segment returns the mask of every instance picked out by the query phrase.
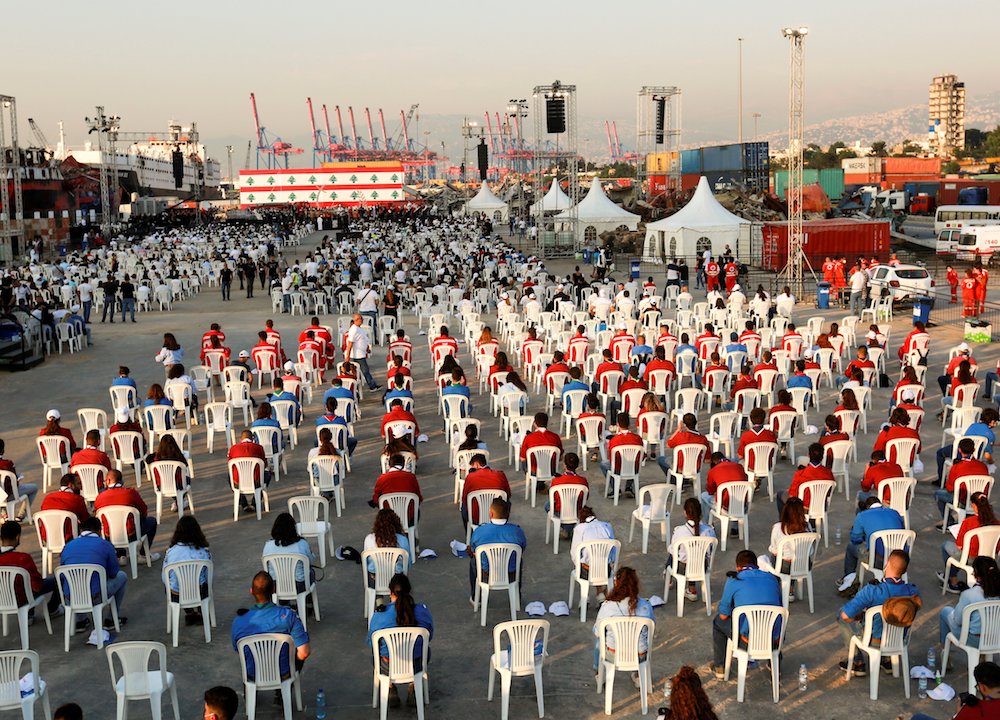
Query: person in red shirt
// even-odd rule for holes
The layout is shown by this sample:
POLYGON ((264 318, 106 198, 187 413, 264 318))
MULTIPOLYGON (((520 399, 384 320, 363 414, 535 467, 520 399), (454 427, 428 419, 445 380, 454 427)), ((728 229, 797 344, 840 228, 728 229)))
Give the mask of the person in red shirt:
MULTIPOLYGON (((990 475, 988 467, 985 463, 975 457, 975 443, 969 438, 962 438, 958 444, 958 455, 952 466, 943 488, 937 489, 934 494, 939 513, 943 516, 946 503, 952 502, 957 479, 972 475, 990 475)), ((964 492, 960 494, 959 501, 965 503, 964 492)), ((939 524, 936 528, 941 529, 943 525, 939 524)))
MULTIPOLYGON (((777 443, 777 437, 775 433, 765 425, 766 419, 766 411, 760 407, 755 407, 750 414, 750 420, 751 426, 741 434, 737 450, 737 455, 740 459, 744 459, 746 451, 748 445, 759 442, 766 442, 777 443)), ((751 458, 746 458, 748 465, 751 458)))
MULTIPOLYGON (((405 461, 401 454, 395 454, 390 457, 388 470, 379 476, 374 484, 372 499, 368 504, 374 508, 379 507, 381 497, 386 494, 393 493, 412 493, 416 494, 420 502, 424 502, 417 478, 415 474, 404 469, 405 461)), ((409 514, 409 520, 412 524, 414 517, 414 507, 410 505, 409 514)))
MULTIPOLYGON (((961 558, 966 539, 969 539, 968 558, 976 557, 978 561, 988 561, 995 566, 995 562, 990 555, 980 556, 978 538, 974 536, 968 537, 969 531, 982 527, 1000 525, 986 494, 977 491, 972 494, 969 501, 969 506, 972 510, 961 523, 955 540, 947 540, 942 546, 943 554, 957 560, 961 558)), ((963 589, 957 581, 959 571, 957 565, 952 565, 948 575, 948 591, 957 594, 963 589)), ((977 562, 973 561, 973 568, 975 571, 977 562)), ((943 576, 939 573, 939 582, 943 576)), ((980 579, 977 573, 976 580, 980 579)))
MULTIPOLYGON (((703 517, 710 518, 710 511, 716 507, 716 499, 718 489, 728 483, 735 482, 747 482, 747 472, 741 464, 728 459, 720 452, 713 452, 710 458, 710 469, 707 475, 705 489, 701 494, 700 501, 702 508, 703 517)), ((728 510, 729 504, 729 495, 725 491, 722 496, 722 508, 728 510)))
POLYGON ((396 375, 411 376, 411 372, 410 368, 405 366, 403 358, 401 355, 394 355, 392 358, 393 366, 387 370, 387 385, 391 385, 393 380, 396 375))
POLYGON ((665 370, 669 371, 667 386, 669 388, 676 373, 676 368, 674 363, 670 360, 666 359, 665 352, 665 348, 658 344, 654 349, 654 357, 646 365, 643 375, 643 382, 650 383, 650 375, 653 370, 665 370))
POLYGON ((836 265, 831 257, 827 256, 822 266, 823 277, 824 281, 833 285, 835 277, 836 265))
POLYGON ((790 497, 799 497, 808 510, 810 499, 808 495, 802 496, 800 489, 803 483, 818 480, 825 480, 834 481, 833 473, 824 463, 825 450, 819 442, 811 443, 808 450, 808 464, 797 469, 793 476, 789 490, 780 492, 776 496, 776 504, 779 518, 780 518, 785 504, 790 497))
MULTIPOLYGON (((231 447, 227 454, 227 461, 239 458, 256 458, 262 460, 266 463, 267 459, 262 445, 256 442, 253 432, 249 428, 241 432, 240 441, 231 447)), ((247 500, 248 495, 241 493, 239 497, 239 504, 244 512, 256 512, 254 500, 247 500)), ((266 469, 266 464, 262 479, 256 473, 253 479, 255 487, 263 483, 265 488, 269 485, 272 473, 266 469)), ((239 487, 234 467, 231 477, 231 483, 239 487)))
MULTIPOLYGON (((548 430, 549 416, 544 412, 538 412, 534 417, 534 426, 532 430, 526 433, 520 445, 519 456, 521 462, 527 463, 527 453, 529 449, 540 447, 557 447, 561 456, 563 448, 561 439, 559 435, 548 430)), ((529 471, 535 473, 538 469, 533 458, 529 471)))
POLYGON ((714 326, 710 323, 706 323, 704 327, 705 332, 695 338, 695 345, 698 352, 699 359, 706 360, 710 357, 710 352, 709 348, 717 347, 720 337, 716 335, 714 326))
POLYGON ((926 342, 929 338, 924 323, 918 320, 914 322, 914 326, 910 333, 907 335, 899 349, 897 354, 900 361, 908 354, 919 346, 926 346, 926 342))
POLYGON ((210 326, 210 330, 204 333, 201 340, 201 344, 202 350, 213 347, 213 338, 217 338, 220 345, 225 342, 226 337, 219 323, 212 323, 210 326))
MULTIPOLYGON (((56 612, 61 602, 55 577, 42 577, 31 554, 18 550, 21 538, 21 528, 18 522, 9 520, 0 525, 0 567, 16 567, 27 571, 32 594, 35 598, 48 594, 47 609, 50 614, 56 612)), ((27 604, 27 591, 17 580, 15 586, 15 598, 19 607, 27 604)), ((33 608, 29 613, 29 618, 33 616, 33 608)))
POLYGON ((322 349, 321 356, 324 356, 328 361, 332 361, 334 356, 334 345, 333 338, 328 329, 320 324, 317 316, 311 317, 311 325, 300 333, 298 340, 300 344, 308 338, 308 333, 312 332, 312 339, 319 343, 322 349))
MULTIPOLYGON (((836 441, 846 440, 850 440, 850 436, 846 433, 842 432, 840 419, 835 415, 832 414, 825 417, 824 427, 820 434, 819 443, 824 446, 836 441)), ((832 459, 828 456, 827 461, 828 466, 830 466, 832 459)))
POLYGON ((841 297, 843 289, 847 286, 845 271, 846 259, 845 257, 835 261, 834 289, 835 297, 841 297))
POLYGON ((981 314, 985 311, 985 302, 987 293, 989 272, 982 264, 982 259, 977 257, 974 264, 973 269, 974 274, 977 281, 976 293, 976 297, 978 304, 978 313, 981 314))
POLYGON ((720 266, 715 260, 710 258, 708 262, 705 265, 705 271, 707 279, 707 292, 711 293, 713 291, 718 290, 719 284, 720 266))
POLYGON ((731 260, 725 267, 725 280, 727 293, 732 293, 734 288, 737 283, 739 275, 739 268, 735 261, 731 260))
POLYGON ((781 342, 781 348, 791 354, 792 359, 797 359, 802 347, 803 341, 802 335, 798 332, 794 323, 788 323, 786 332, 783 336, 781 342))
POLYGON ((411 342, 406 338, 405 330, 401 328, 397 332, 397 339, 391 342, 389 346, 389 351, 387 357, 388 360, 394 355, 399 354, 403 356, 404 360, 412 358, 412 353, 413 347, 411 342))
MULTIPOLYGON (((667 448, 671 449, 688 444, 701 444, 705 449, 702 461, 711 454, 711 445, 708 439, 697 430, 697 417, 692 413, 686 413, 682 418, 682 426, 670 436, 666 444, 667 448)), ((657 462, 664 474, 669 480, 669 461, 666 455, 657 458, 657 462)))
MULTIPOLYGON (((567 452, 563 458, 563 465, 564 471, 560 474, 555 476, 551 483, 549 488, 555 488, 562 485, 581 485, 590 488, 587 478, 577 473, 580 463, 580 457, 575 452, 567 452)), ((571 539, 575 523, 561 523, 560 530, 560 539, 566 540, 571 539)), ((558 493, 554 498, 554 508, 555 514, 561 516, 561 502, 558 493)), ((584 505, 584 496, 580 495, 576 511, 576 516, 578 519, 584 505)), ((543 509, 548 512, 550 508, 548 500, 543 509)))
MULTIPOLYGON (((608 460, 599 464, 605 479, 611 470, 620 471, 622 467, 617 463, 612 469, 612 452, 616 447, 631 446, 643 447, 643 442, 640 436, 630 430, 630 419, 627 413, 622 412, 617 414, 615 427, 612 435, 607 444, 607 454, 608 460)), ((623 491, 628 497, 634 497, 635 493, 632 481, 627 481, 623 491)), ((607 498, 613 497, 614 488, 609 485, 607 498)))
MULTIPOLYGON (((45 436, 60 435, 64 437, 68 440, 70 454, 77 452, 78 448, 72 432, 69 428, 62 428, 60 424, 61 414, 58 409, 50 409, 46 415, 46 425, 38 433, 39 437, 45 436)), ((68 457, 62 459, 68 462, 68 457)))
POLYGON ((890 424, 880 432, 876 439, 873 450, 880 450, 885 451, 888 441, 899 438, 912 438, 918 440, 917 454, 920 453, 921 447, 919 443, 920 439, 919 433, 908 426, 910 418, 908 413, 903 409, 898 407, 894 409, 889 418, 890 424))
MULTIPOLYGON (((467 527, 470 517, 468 511, 467 498, 470 493, 482 490, 500 490, 506 493, 507 498, 511 498, 511 489, 507 478, 504 472, 490 468, 484 454, 474 454, 470 460, 470 470, 465 479, 461 501, 461 512, 463 527, 467 527)), ((488 508, 479 508, 477 503, 472 506, 473 520, 477 525, 485 521, 488 513, 488 508)))
POLYGON ((957 304, 958 298, 959 276, 956 270, 951 265, 947 265, 946 279, 949 285, 951 297, 950 304, 957 304))
POLYGON ((439 336, 434 339, 431 344, 431 350, 432 358, 436 350, 442 347, 442 352, 454 355, 458 355, 458 344, 455 338, 451 337, 447 326, 441 325, 439 332, 439 336))
POLYGON ((210 343, 207 347, 203 347, 200 353, 200 359, 203 365, 205 364, 207 353, 211 351, 217 351, 222 353, 223 361, 223 365, 225 366, 229 365, 231 358, 231 349, 222 345, 222 343, 217 336, 212 336, 210 339, 210 343))
POLYGON ((648 386, 645 380, 641 379, 639 375, 639 367, 634 365, 629 367, 627 378, 621 385, 619 389, 619 393, 623 393, 627 390, 632 389, 637 389, 648 390, 648 386))
POLYGON ((557 350, 553 354, 552 362, 546 368, 543 375, 543 385, 548 388, 548 379, 551 374, 556 373, 569 373, 569 367, 564 360, 566 355, 561 351, 557 350))
POLYGON ((871 459, 867 466, 860 485, 860 490, 857 495, 859 512, 864 509, 865 500, 878 493, 878 484, 882 481, 890 478, 905 477, 906 475, 902 468, 897 463, 888 461, 884 451, 876 450, 871 453, 871 459))
POLYGON ((544 347, 544 342, 537 337, 537 328, 533 326, 527 329, 527 335, 521 345, 521 359, 522 365, 527 365, 529 361, 537 355, 544 347))
POLYGON ((257 368, 272 366, 279 367, 279 357, 277 349, 272 343, 268 341, 267 333, 261 330, 258 334, 259 341, 251 349, 251 354, 254 364, 257 368), (270 360, 265 360, 265 357, 270 358, 270 360))
POLYGON ((661 346, 670 343, 677 344, 677 337, 671 333, 668 325, 662 324, 659 328, 659 335, 655 338, 654 346, 661 346))
MULTIPOLYGON (((15 485, 25 504, 24 507, 30 510, 38 491, 37 485, 30 483, 22 483, 13 462, 4 457, 5 449, 5 441, 0 438, 0 471, 10 472, 12 476, 6 476, 2 484, 3 489, 9 499, 13 496, 15 485)), ((20 523, 26 514, 27 510, 17 515, 17 519, 20 523)), ((12 519, 7 517, 4 510, 3 519, 12 519)))
POLYGON ((866 368, 872 369, 875 368, 874 362, 868 358, 868 351, 866 346, 859 346, 856 351, 856 359, 851 361, 844 370, 844 374, 836 379, 836 384, 839 387, 852 380, 855 369, 863 373, 866 368))
POLYGON ((419 426, 415 417, 411 412, 404 409, 402 401, 397 398, 390 402, 390 410, 382 416, 380 431, 380 437, 385 438, 386 429, 386 425, 391 422, 398 421, 408 421, 414 423, 414 431, 416 435, 420 435, 419 426))
POLYGON ((601 388, 601 380, 604 374, 611 371, 621 372, 622 368, 621 364, 614 362, 610 349, 603 349, 602 354, 603 361, 597 367, 594 374, 594 381, 592 385, 592 390, 597 393, 601 388))
POLYGON ((977 315, 978 307, 978 300, 979 282, 971 268, 966 270, 965 276, 961 282, 963 313, 963 317, 973 317, 977 315))
POLYGON ((739 342, 743 344, 747 344, 747 341, 755 342, 759 344, 761 341, 761 335, 755 328, 752 319, 745 322, 745 329, 739 336, 739 342))
POLYGON ((73 455, 70 465, 71 469, 80 465, 87 464, 99 464, 110 470, 112 466, 109 456, 103 451, 99 447, 101 440, 101 435, 99 430, 94 429, 87 432, 85 439, 85 447, 81 449, 73 455))
MULTIPOLYGON (((148 507, 137 490, 133 488, 126 488, 122 481, 122 473, 115 469, 111 469, 107 474, 105 480, 105 488, 97 497, 94 502, 95 515, 103 508, 118 506, 132 507, 139 511, 140 529, 147 542, 147 546, 151 548, 157 531, 157 519, 148 514, 148 507)), ((130 517, 127 524, 127 531, 130 539, 136 539, 136 529, 130 517)), ((107 521, 102 519, 105 537, 110 537, 110 531, 107 521)), ((152 553, 150 559, 155 562, 160 559, 160 553, 152 553)), ((145 558, 145 549, 140 545, 140 556, 145 558)))
MULTIPOLYGON (((59 490, 49 493, 44 497, 40 506, 41 511, 52 510, 58 510, 71 513, 77 517, 78 525, 90 517, 89 511, 86 502, 82 496, 82 482, 76 473, 66 473, 61 477, 59 490)), ((69 541, 73 536, 68 522, 64 528, 65 540, 69 541)), ((44 539, 44 527, 41 527, 42 533, 44 539)))
POLYGON ((323 343, 317 340, 312 330, 306 330, 304 339, 298 344, 298 353, 316 351, 320 370, 326 369, 327 360, 323 343))

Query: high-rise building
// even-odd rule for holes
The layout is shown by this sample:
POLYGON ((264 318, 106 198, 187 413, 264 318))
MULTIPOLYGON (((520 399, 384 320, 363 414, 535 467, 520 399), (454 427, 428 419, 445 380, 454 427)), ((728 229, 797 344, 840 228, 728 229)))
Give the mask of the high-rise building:
POLYGON ((958 150, 964 149, 965 143, 965 84, 958 81, 957 75, 943 75, 934 77, 929 87, 929 144, 932 152, 940 157, 950 157, 958 150))

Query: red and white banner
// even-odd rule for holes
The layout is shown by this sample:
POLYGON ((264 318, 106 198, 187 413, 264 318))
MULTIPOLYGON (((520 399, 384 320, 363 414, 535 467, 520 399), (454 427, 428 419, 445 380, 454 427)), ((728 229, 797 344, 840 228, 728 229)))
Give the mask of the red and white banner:
POLYGON ((403 186, 404 173, 402 165, 380 165, 376 166, 361 165, 332 168, 306 168, 271 170, 241 170, 239 180, 240 208, 290 204, 307 204, 321 207, 340 206, 353 206, 397 203, 406 201, 403 186))

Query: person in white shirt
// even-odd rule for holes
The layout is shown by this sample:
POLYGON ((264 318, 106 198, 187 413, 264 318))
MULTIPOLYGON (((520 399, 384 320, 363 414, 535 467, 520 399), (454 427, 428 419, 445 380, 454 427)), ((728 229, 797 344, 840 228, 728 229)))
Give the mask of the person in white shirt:
MULTIPOLYGON (((686 522, 674 528, 671 537, 671 546, 679 539, 697 536, 716 537, 716 533, 713 527, 702 522, 702 508, 698 498, 687 498, 683 506, 686 522)), ((687 556, 684 548, 680 547, 677 552, 678 570, 682 575, 686 569, 687 556)), ((685 593, 685 600, 694 601, 698 600, 697 587, 696 583, 688 583, 685 593)), ((673 558, 669 553, 666 564, 668 568, 672 567, 673 558)))
POLYGON ((80 302, 82 304, 84 321, 86 324, 90 324, 90 317, 93 301, 93 288, 89 281, 85 279, 83 282, 78 285, 77 290, 80 302))
POLYGON ((370 353, 370 341, 366 332, 363 328, 363 319, 360 313, 355 313, 352 318, 352 323, 347 334, 347 343, 344 355, 352 362, 358 365, 371 391, 378 391, 381 387, 374 379, 369 368, 367 359, 370 353))
MULTIPOLYGON (((598 520, 591 507, 585 505, 580 512, 580 520, 574 528, 572 537, 570 557, 571 561, 578 556, 578 549, 584 541, 614 539, 614 532, 610 523, 598 520)), ((585 548, 580 556, 581 562, 581 576, 585 578, 589 577, 589 565, 590 559, 589 554, 585 548)), ((598 601, 603 602, 606 586, 595 586, 598 601)), ((613 550, 608 559, 609 567, 613 567, 616 558, 613 550)))
POLYGON ((372 318, 372 327, 377 329, 379 299, 378 294, 372 287, 371 282, 365 282, 363 288, 356 293, 355 300, 358 305, 358 311, 362 316, 366 316, 372 318))
MULTIPOLYGON (((772 566, 781 572, 786 572, 790 570, 793 557, 792 553, 786 550, 782 557, 777 557, 778 546, 783 539, 799 533, 811 532, 806 516, 805 508, 802 500, 796 497, 791 497, 787 501, 782 509, 781 520, 772 526, 768 551, 771 557, 772 566)), ((789 601, 794 600, 794 592, 790 592, 789 601)))
POLYGON ((868 280, 867 274, 859 268, 854 271, 849 279, 851 292, 850 299, 850 308, 851 314, 859 317, 864 305, 864 293, 868 280))
POLYGON ((693 301, 693 296, 689 291, 689 287, 685 285, 681 287, 681 291, 677 297, 677 307, 679 310, 691 308, 693 301))

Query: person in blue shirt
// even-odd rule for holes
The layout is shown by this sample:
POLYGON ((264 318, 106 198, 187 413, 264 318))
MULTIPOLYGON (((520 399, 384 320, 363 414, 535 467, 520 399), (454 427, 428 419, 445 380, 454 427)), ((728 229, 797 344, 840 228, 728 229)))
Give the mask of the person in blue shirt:
MULTIPOLYGON (((869 583, 862 587, 856 595, 841 608, 837 622, 845 643, 849 643, 851 637, 862 634, 865 613, 869 608, 880 606, 890 597, 909 596, 921 596, 918 589, 913 583, 905 582, 902 578, 906 574, 910 558, 906 550, 893 550, 885 563, 884 579, 880 582, 869 583)), ((856 652, 852 670, 855 676, 863 676, 867 673, 866 654, 856 652)), ((882 621, 880 617, 873 620, 872 631, 872 640, 880 639, 882 632, 882 621)), ((840 661, 841 670, 848 670, 848 660, 840 661)))
POLYGON ((411 390, 405 389, 406 377, 399 372, 393 378, 393 384, 391 388, 387 390, 383 398, 383 403, 385 407, 389 407, 393 399, 399 398, 413 400, 413 394, 411 390))
MULTIPOLYGON (((495 498, 490 506, 490 520, 476 528, 473 532, 467 550, 470 561, 469 571, 470 589, 470 602, 474 602, 476 584, 479 578, 476 569, 475 549, 484 545, 502 543, 509 543, 519 545, 521 549, 521 561, 523 569, 523 552, 526 548, 526 536, 521 527, 509 522, 510 507, 507 500, 495 498)), ((517 565, 517 557, 512 554, 508 570, 510 580, 514 578, 517 565)), ((488 573, 488 558, 483 555, 481 570, 484 579, 488 573)))
POLYGON ((727 364, 731 372, 738 372, 740 368, 730 361, 728 356, 739 352, 748 353, 748 349, 746 345, 739 340, 739 335, 735 332, 731 332, 730 337, 730 342, 724 348, 724 353, 727 357, 727 364))
POLYGON ((346 400, 353 400, 355 397, 352 391, 344 387, 342 379, 339 377, 334 377, 331 381, 331 386, 324 394, 324 405, 328 398, 333 397, 346 400))
MULTIPOLYGON (((121 625, 128 620, 121 615, 121 607, 125 594, 128 577, 120 567, 115 548, 109 541, 101 537, 102 521, 97 516, 92 516, 79 524, 80 535, 65 545, 61 555, 61 566, 89 564, 101 566, 105 569, 107 597, 113 597, 121 625)), ((100 582, 95 574, 91 581, 91 593, 96 600, 100 598, 100 582)), ((103 623, 106 629, 113 629, 113 623, 110 618, 103 623)), ((69 595, 69 588, 64 584, 64 592, 69 595)))
POLYGON ((77 335, 85 334, 87 339, 87 346, 93 345, 91 328, 87 326, 87 324, 83 317, 79 313, 80 309, 80 305, 72 305, 70 314, 66 316, 65 321, 73 327, 77 335))
MULTIPOLYGON (((231 636, 234 651, 238 651, 238 643, 241 639, 255 635, 271 633, 286 634, 292 637, 295 659, 295 669, 300 672, 310 653, 310 638, 297 614, 292 608, 274 604, 271 599, 274 591, 274 579, 266 572, 260 571, 253 578, 250 593, 254 600, 254 605, 250 609, 237 611, 237 616, 233 621, 231 636)), ((288 677, 292 671, 287 649, 283 649, 279 658, 279 668, 282 678, 288 677)), ((245 655, 248 678, 255 679, 255 666, 250 652, 246 650, 245 655)))
MULTIPOLYGON (((263 427, 269 427, 277 430, 272 443, 272 452, 276 453, 284 449, 285 444, 284 437, 279 423, 273 416, 272 406, 267 402, 263 402, 257 409, 256 414, 256 418, 251 424, 251 429, 263 427)), ((257 442, 261 442, 261 438, 255 434, 255 438, 257 442)))
MULTIPOLYGON (((340 425, 346 428, 350 428, 347 421, 344 417, 336 414, 336 410, 338 402, 337 397, 326 397, 325 404, 327 413, 316 418, 315 425, 318 428, 325 425, 340 425)), ((354 450, 357 445, 357 439, 348 434, 347 439, 347 450, 349 455, 353 455, 354 450)))
MULTIPOLYGON (((845 548, 844 576, 856 572, 862 549, 866 547, 872 534, 880 530, 893 529, 904 529, 903 517, 895 510, 882 505, 877 497, 868 497, 864 504, 865 509, 857 514, 850 535, 850 542, 845 548)), ((877 554, 880 548, 876 548, 877 554)))
MULTIPOLYGON (((774 574, 758 569, 756 555, 751 550, 743 550, 736 555, 736 574, 729 573, 718 608, 718 613, 713 621, 713 661, 711 670, 719 680, 723 678, 727 644, 732 635, 732 616, 736 608, 748 605, 760 605, 783 606, 780 579, 774 574)), ((741 620, 739 629, 741 646, 745 643, 749 627, 745 618, 741 620)), ((776 641, 780 635, 780 623, 776 623, 773 636, 776 641)))
MULTIPOLYGON (((993 464, 993 448, 996 438, 994 429, 1000 420, 1000 415, 996 408, 990 407, 982 410, 979 421, 971 424, 964 432, 965 436, 987 437, 987 442, 981 459, 988 465, 993 464)), ((939 485, 942 480, 945 462, 954 456, 954 444, 949 444, 940 448, 937 452, 937 477, 939 485)))
POLYGON ((812 379, 805 374, 805 359, 798 359, 795 363, 795 373, 787 380, 786 385, 787 389, 798 388, 805 388, 812 391, 813 389, 812 379))
MULTIPOLYGON (((573 366, 569 369, 570 380, 563 385, 561 397, 564 412, 568 413, 571 411, 568 398, 566 396, 569 391, 577 390, 582 390, 589 394, 591 390, 590 386, 581 380, 582 374, 580 367, 573 366)), ((580 412, 585 408, 581 407, 580 412)))
MULTIPOLYGON (((377 631, 404 627, 417 627, 425 629, 429 632, 429 641, 433 638, 433 620, 427 605, 414 603, 409 577, 402 573, 397 573, 391 579, 388 585, 390 604, 376 609, 371 618, 367 640, 368 647, 373 647, 373 636, 377 631)), ((418 637, 413 648, 413 670, 418 673, 423 671, 423 639, 418 637)), ((381 672, 387 673, 389 666, 388 648, 383 640, 379 642, 379 660, 381 672)), ((396 685, 390 685, 388 703, 391 708, 399 707, 400 701, 396 685)), ((413 683, 409 687, 408 704, 416 707, 413 683)), ((430 656, 430 648, 428 648, 428 661, 430 656)))
POLYGON ((130 376, 130 369, 126 366, 120 366, 118 372, 118 376, 113 379, 111 383, 112 386, 129 386, 137 390, 137 386, 134 380, 130 376))
POLYGON ((302 411, 298 399, 295 394, 284 390, 283 380, 276 377, 273 382, 273 391, 267 399, 272 402, 277 401, 287 400, 294 403, 294 416, 293 420, 296 427, 301 421, 302 411))
POLYGON ((442 389, 442 395, 449 395, 454 394, 461 395, 471 400, 471 392, 468 386, 463 384, 464 374, 460 368, 455 368, 452 372, 452 379, 450 383, 442 389))
POLYGON ((654 351, 653 347, 649 345, 644 334, 638 334, 636 343, 632 348, 630 353, 633 363, 644 364, 648 362, 654 351))

